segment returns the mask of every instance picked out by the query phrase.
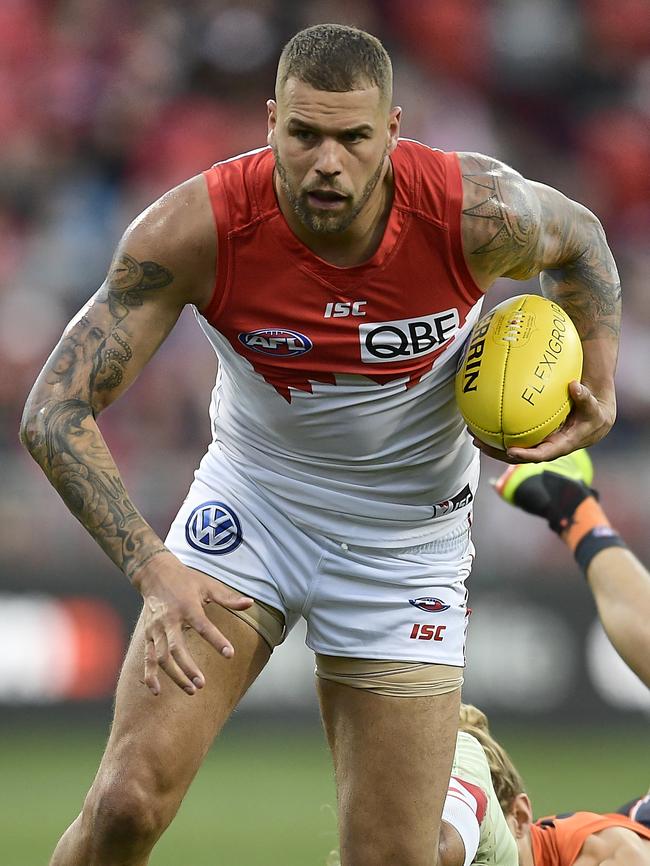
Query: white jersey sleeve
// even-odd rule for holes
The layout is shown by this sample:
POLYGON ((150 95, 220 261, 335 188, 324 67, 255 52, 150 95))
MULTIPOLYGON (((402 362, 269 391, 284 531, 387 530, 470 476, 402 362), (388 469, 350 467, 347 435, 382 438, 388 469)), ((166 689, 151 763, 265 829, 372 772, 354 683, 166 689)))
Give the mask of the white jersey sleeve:
MULTIPOLYGON (((479 742, 468 733, 459 732, 453 761, 448 798, 451 803, 471 802, 473 789, 476 803, 478 827, 478 847, 476 848, 476 829, 469 826, 464 831, 462 821, 457 825, 453 817, 453 804, 449 821, 455 826, 468 849, 476 849, 471 861, 472 866, 518 866, 518 855, 515 841, 509 829, 494 789, 486 756, 479 742)), ((443 812, 443 821, 447 819, 443 812)))

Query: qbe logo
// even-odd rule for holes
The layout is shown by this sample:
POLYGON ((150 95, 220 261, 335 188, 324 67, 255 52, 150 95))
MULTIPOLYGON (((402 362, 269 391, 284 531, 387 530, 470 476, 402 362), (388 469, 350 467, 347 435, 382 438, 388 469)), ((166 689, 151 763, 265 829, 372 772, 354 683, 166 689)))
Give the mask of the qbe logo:
POLYGON ((187 542, 196 550, 213 555, 218 555, 230 553, 238 547, 242 540, 242 530, 240 522, 235 513, 224 503, 216 501, 210 501, 202 504, 193 509, 186 523, 185 533, 187 542))
POLYGON ((413 318, 377 323, 363 323, 359 325, 359 335, 361 347, 361 358, 364 363, 382 363, 399 361, 404 358, 424 356, 433 352, 452 339, 458 331, 460 323, 458 310, 454 308, 445 311, 418 318, 413 318))
POLYGON ((305 354, 313 348, 313 343, 307 336, 291 330, 276 328, 266 328, 238 334, 238 339, 243 345, 253 351, 268 355, 281 356, 295 356, 305 354))

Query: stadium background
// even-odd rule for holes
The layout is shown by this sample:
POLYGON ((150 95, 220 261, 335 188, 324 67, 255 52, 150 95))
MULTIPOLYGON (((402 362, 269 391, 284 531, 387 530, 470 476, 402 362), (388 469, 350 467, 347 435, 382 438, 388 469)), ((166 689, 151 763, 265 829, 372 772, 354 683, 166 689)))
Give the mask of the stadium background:
MULTIPOLYGON (((167 188, 221 159, 265 143, 264 100, 272 93, 275 63, 283 42, 300 27, 325 20, 357 24, 382 37, 394 60, 396 101, 405 108, 403 133, 443 149, 484 151, 507 161, 529 177, 552 184, 595 210, 605 226, 622 275, 625 302, 617 426, 595 452, 601 495, 616 524, 645 561, 650 563, 650 304, 648 300, 650 205, 650 6, 646 0, 399 0, 329 0, 228 2, 224 0, 4 0, 0 6, 0 345, 0 774, 3 784, 0 836, 5 866, 43 865, 59 832, 74 815, 100 755, 110 714, 110 694, 139 600, 63 507, 17 442, 17 428, 25 393, 68 319, 102 280, 114 245, 129 220, 167 188)), ((473 612, 465 697, 486 709, 519 763, 540 811, 613 807, 650 783, 647 743, 648 693, 618 662, 594 622, 594 605, 565 551, 537 523, 498 502, 486 482, 500 467, 486 460, 475 520, 478 559, 471 579, 473 612)), ((319 733, 309 657, 298 628, 232 721, 152 864, 322 864, 335 842, 334 798, 327 755, 319 733)), ((207 402, 216 362, 187 313, 153 363, 121 403, 102 416, 102 427, 137 505, 164 534, 209 437, 207 402)), ((536 286, 503 282, 492 293, 490 302, 536 286)))

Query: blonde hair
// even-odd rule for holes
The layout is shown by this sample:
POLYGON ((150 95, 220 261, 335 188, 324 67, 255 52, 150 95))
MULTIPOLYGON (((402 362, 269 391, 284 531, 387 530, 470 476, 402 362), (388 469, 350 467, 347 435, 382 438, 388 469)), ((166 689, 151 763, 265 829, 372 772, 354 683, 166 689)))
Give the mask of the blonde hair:
POLYGON ((488 719, 484 713, 474 706, 469 704, 460 704, 459 730, 467 732, 476 738, 483 748, 487 758, 495 792, 505 815, 510 811, 514 798, 525 791, 523 780, 506 751, 492 736, 489 729, 488 719))

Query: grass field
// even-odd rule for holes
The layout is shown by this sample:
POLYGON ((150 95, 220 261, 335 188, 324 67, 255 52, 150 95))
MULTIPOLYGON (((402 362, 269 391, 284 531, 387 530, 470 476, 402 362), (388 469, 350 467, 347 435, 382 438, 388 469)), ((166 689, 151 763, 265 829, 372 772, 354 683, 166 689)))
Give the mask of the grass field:
MULTIPOLYGON (((336 846, 333 783, 328 754, 318 730, 308 729, 284 733, 246 724, 230 728, 211 752, 176 820, 153 854, 150 866, 325 866, 328 852, 336 846)), ((40 731, 3 732, 0 742, 0 775, 2 783, 0 818, 0 863, 4 866, 45 866, 59 834, 75 816, 102 752, 103 735, 91 730, 58 732, 47 737, 40 731)), ((581 808, 607 811, 650 785, 647 733, 639 730, 583 734, 578 731, 533 732, 516 729, 498 732, 525 776, 537 814, 581 808)))

